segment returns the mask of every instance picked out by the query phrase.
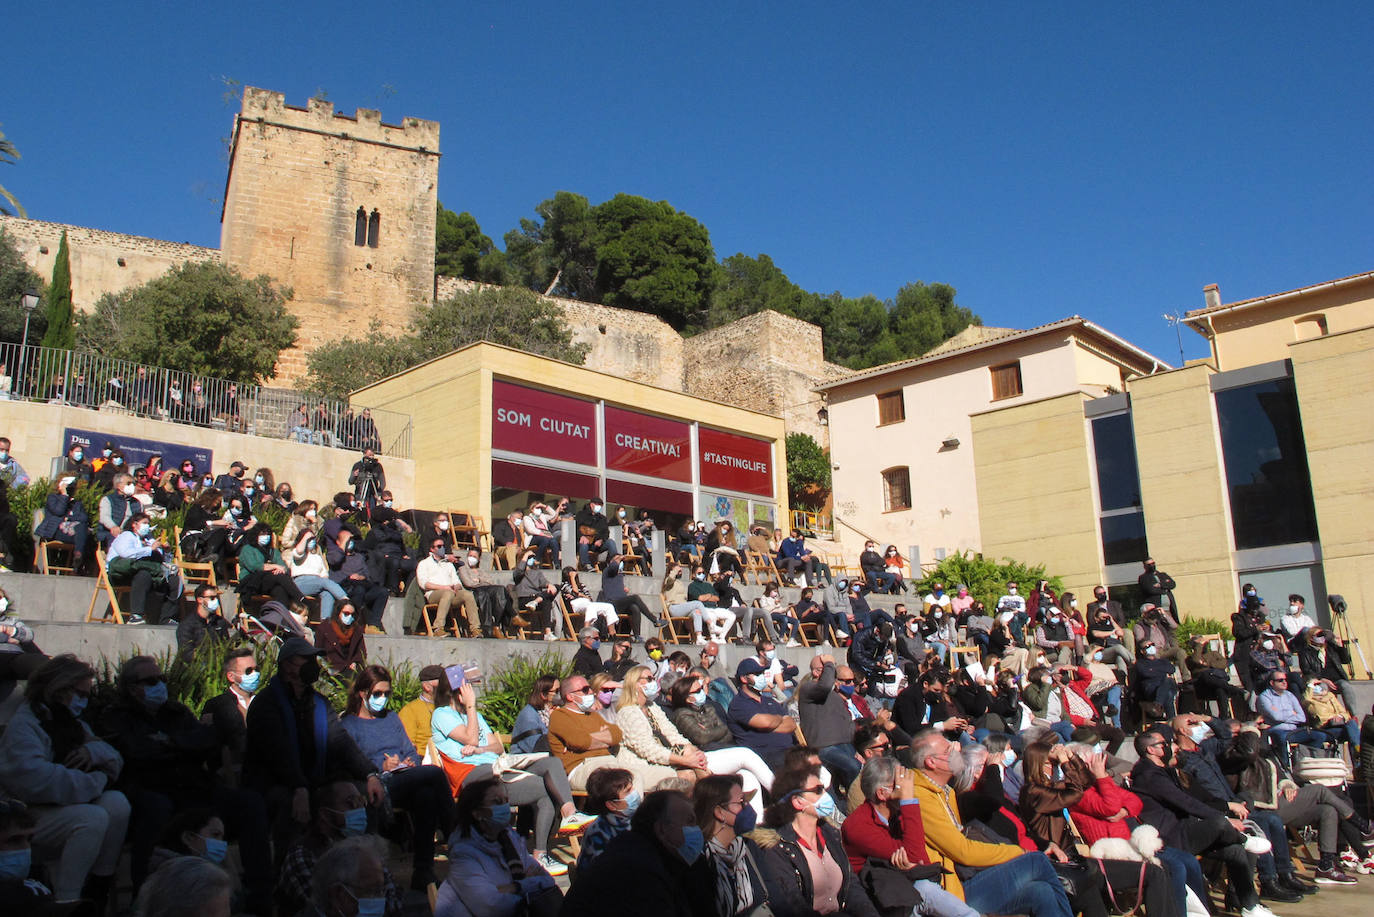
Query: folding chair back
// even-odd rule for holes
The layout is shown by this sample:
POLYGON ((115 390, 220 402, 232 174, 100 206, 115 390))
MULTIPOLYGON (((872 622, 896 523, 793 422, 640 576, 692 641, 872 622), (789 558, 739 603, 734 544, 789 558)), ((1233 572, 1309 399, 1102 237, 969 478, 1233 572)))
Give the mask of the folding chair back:
POLYGON ((106 556, 103 548, 97 547, 97 577, 85 620, 89 623, 107 623, 124 624, 124 616, 119 603, 118 593, 123 593, 127 596, 130 592, 130 586, 113 586, 108 577, 106 556), (108 600, 108 606, 104 615, 99 618, 95 618, 95 609, 102 596, 108 600))

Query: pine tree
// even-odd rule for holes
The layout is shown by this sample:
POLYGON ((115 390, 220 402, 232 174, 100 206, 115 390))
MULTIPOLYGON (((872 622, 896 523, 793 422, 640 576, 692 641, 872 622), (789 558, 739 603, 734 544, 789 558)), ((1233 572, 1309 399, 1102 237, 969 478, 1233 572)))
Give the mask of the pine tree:
POLYGON ((70 260, 67 236, 65 230, 61 238, 48 293, 46 310, 47 328, 41 342, 44 347, 68 350, 73 348, 76 340, 73 307, 70 260))

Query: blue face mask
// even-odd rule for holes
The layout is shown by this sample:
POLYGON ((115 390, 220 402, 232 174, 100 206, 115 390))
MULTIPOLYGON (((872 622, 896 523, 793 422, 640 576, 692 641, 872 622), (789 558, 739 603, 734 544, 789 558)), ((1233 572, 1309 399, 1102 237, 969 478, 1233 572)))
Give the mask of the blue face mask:
POLYGON ((733 829, 736 835, 741 835, 746 834, 753 830, 756 825, 757 817, 756 811, 750 806, 745 804, 739 812, 735 814, 735 818, 733 829))
POLYGON ((640 805, 642 801, 642 793, 636 789, 632 789, 630 793, 624 799, 626 806, 622 813, 626 817, 633 815, 640 805))
POLYGON ((137 533, 140 538, 147 538, 151 531, 151 526, 145 523, 139 525, 137 533))
POLYGON ((31 867, 31 851, 29 847, 20 850, 0 851, 0 880, 23 880, 28 878, 31 867))
POLYGON ((855 685, 842 685, 838 687, 842 694, 847 697, 852 697, 855 692, 855 685))
POLYGON ((144 703, 148 706, 154 709, 159 708, 167 702, 168 698, 168 690, 165 680, 154 685, 144 687, 144 703))
POLYGON ((594 638, 590 645, 590 649, 594 650, 599 650, 601 643, 599 639, 594 638))
POLYGON ((835 803, 832 797, 827 793, 823 793, 815 806, 815 814, 820 818, 827 819, 833 816, 836 811, 835 803))
POLYGON ((245 692, 251 694, 255 693, 259 688, 261 676, 261 671, 255 670, 255 671, 242 677, 239 686, 245 692))
POLYGON ((1003 751, 1003 762, 1005 767, 1009 767, 1013 766, 1016 760, 1016 752, 1010 748, 1003 751))
POLYGON ((383 917, 386 911, 387 899, 383 897, 359 897, 353 894, 351 890, 346 889, 356 902, 357 917, 383 917))
POLYGON ((380 697, 370 695, 367 701, 367 705, 370 711, 375 714, 380 714, 387 708, 388 698, 384 696, 380 697))
POLYGON ((700 828, 695 825, 688 825, 683 828, 683 840, 677 848, 678 853, 686 863, 693 864, 701 854, 704 848, 704 835, 700 828))
POLYGON ((1057 764, 1054 766, 1052 778, 1054 782, 1059 782, 1064 780, 1064 774, 1061 766, 1057 764))
POLYGON ((512 811, 509 803, 499 803, 491 806, 490 810, 489 823, 495 827, 504 829, 509 826, 512 820, 512 811))
POLYGON ((67 706, 72 716, 79 718, 87 707, 89 701, 87 697, 74 695, 68 703, 67 706))
POLYGON ((203 857, 210 862, 218 864, 224 862, 226 858, 228 850, 228 844, 223 840, 211 837, 202 837, 205 846, 203 857))
POLYGON ((342 831, 345 837, 359 836, 366 832, 367 825, 367 812, 365 808, 357 808, 344 811, 344 823, 342 827, 342 831))

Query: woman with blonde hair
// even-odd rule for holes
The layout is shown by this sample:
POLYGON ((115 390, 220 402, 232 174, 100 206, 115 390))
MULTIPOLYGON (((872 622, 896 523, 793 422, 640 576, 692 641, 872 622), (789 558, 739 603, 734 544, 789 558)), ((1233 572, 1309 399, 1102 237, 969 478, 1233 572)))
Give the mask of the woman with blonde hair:
POLYGON ((652 788, 665 778, 680 777, 694 784, 696 779, 709 773, 706 755, 687 741, 665 713, 654 701, 659 691, 659 685, 649 666, 635 665, 626 672, 616 709, 616 724, 622 729, 622 742, 617 756, 619 765, 633 773, 641 789, 652 788))

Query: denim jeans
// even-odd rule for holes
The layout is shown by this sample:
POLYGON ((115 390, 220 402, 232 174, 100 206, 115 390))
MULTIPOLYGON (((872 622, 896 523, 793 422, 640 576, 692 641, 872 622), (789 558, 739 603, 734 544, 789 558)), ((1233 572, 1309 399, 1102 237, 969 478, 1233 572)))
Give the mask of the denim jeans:
POLYGON ((937 883, 929 880, 917 880, 912 884, 921 897, 921 903, 912 910, 912 917, 979 917, 979 912, 953 894, 946 891, 937 883))
POLYGON ((850 783, 858 777, 861 768, 856 758, 856 752, 852 744, 848 743, 836 744, 819 748, 819 755, 823 764, 834 774, 836 780, 841 788, 847 789, 850 783))
POLYGON ((1031 917, 1073 917, 1074 912, 1048 858, 1043 853, 1025 853, 1010 861, 983 870, 962 884, 967 905, 984 914, 1027 914, 1031 917))
POLYGON ((1191 888, 1201 901, 1207 901, 1207 889, 1198 858, 1184 850, 1166 845, 1156 855, 1164 868, 1175 894, 1179 915, 1186 914, 1186 888, 1191 888))
POLYGON ((1281 817, 1275 810, 1255 810, 1250 813, 1249 818, 1258 824, 1272 844, 1272 851, 1257 858, 1257 871, 1260 877, 1268 879, 1276 878, 1277 874, 1276 864, 1284 864, 1284 873, 1291 873, 1293 869, 1291 863, 1287 833, 1281 817))
POLYGON ((347 599, 347 594, 341 586, 328 578, 311 575, 305 575, 292 578, 296 586, 302 594, 307 596, 318 595, 320 602, 320 621, 328 620, 332 615, 336 601, 343 601, 347 599))

